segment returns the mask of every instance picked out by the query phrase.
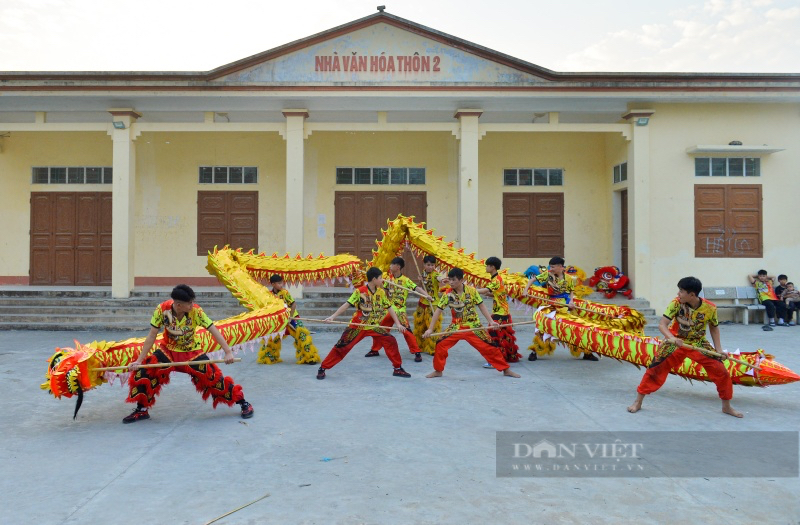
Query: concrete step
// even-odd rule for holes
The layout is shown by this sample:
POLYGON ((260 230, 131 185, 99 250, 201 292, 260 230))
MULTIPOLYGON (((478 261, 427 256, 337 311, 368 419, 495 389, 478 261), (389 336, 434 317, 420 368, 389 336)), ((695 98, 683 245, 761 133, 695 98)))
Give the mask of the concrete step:
MULTIPOLYGON (((54 287, 4 287, 0 288, 0 298, 7 297, 39 297, 88 298, 112 298, 111 290, 84 289, 73 287, 65 289, 54 287)), ((161 298, 165 300, 169 298, 170 287, 148 290, 135 289, 131 294, 130 298, 161 298)), ((231 298, 230 292, 224 287, 202 289, 194 288, 198 299, 231 298)))
MULTIPOLYGON (((161 301, 155 300, 99 299, 59 299, 27 298, 5 298, 0 300, 0 306, 5 307, 34 307, 46 305, 53 307, 96 308, 96 309, 111 308, 133 308, 154 309, 161 301)), ((226 301, 216 300, 214 301, 198 301, 203 308, 216 307, 230 308, 239 306, 238 301, 234 300, 226 301)))
POLYGON ((40 320, 36 322, 25 322, 21 323, 4 321, 0 321, 0 331, 22 330, 39 331, 117 331, 130 333, 126 337, 143 337, 147 335, 148 329, 143 329, 143 323, 126 322, 106 323, 98 325, 90 323, 57 323, 40 320))
MULTIPOLYGON (((47 303, 36 305, 19 306, 15 305, 5 305, 0 302, 0 318, 6 315, 20 314, 39 315, 62 315, 71 314, 82 317, 94 315, 99 313, 107 315, 128 316, 151 316, 155 307, 151 305, 146 307, 127 307, 116 305, 106 307, 63 305, 54 305, 47 303)), ((203 308, 211 318, 210 312, 216 312, 215 315, 223 315, 227 317, 241 313, 246 310, 242 307, 232 307, 226 306, 212 306, 203 308)))
MULTIPOLYGON (((20 287, 9 289, 0 289, 0 330, 116 330, 128 332, 146 332, 150 317, 156 304, 168 298, 168 290, 160 288, 135 290, 129 298, 112 298, 110 290, 57 289, 39 289, 20 287)), ((352 290, 346 287, 305 287, 303 297, 297 299, 297 306, 301 316, 316 319, 325 319, 351 296, 352 290)), ((196 289, 197 301, 211 318, 218 321, 237 315, 245 311, 226 289, 220 287, 209 289, 196 289)), ((649 318, 646 332, 654 330, 656 335, 659 318, 645 299, 628 300, 620 295, 610 300, 597 292, 586 298, 598 303, 627 305, 640 311, 649 318)), ((308 329, 315 332, 335 332, 343 330, 344 326, 307 322, 308 329)), ((409 314, 413 315, 419 299, 411 294, 407 305, 409 314)), ((516 309, 512 307, 512 314, 515 319, 528 316, 530 310, 516 309)), ((337 320, 347 321, 354 311, 350 309, 337 320)), ((443 320, 445 325, 449 323, 450 313, 446 312, 443 320)))

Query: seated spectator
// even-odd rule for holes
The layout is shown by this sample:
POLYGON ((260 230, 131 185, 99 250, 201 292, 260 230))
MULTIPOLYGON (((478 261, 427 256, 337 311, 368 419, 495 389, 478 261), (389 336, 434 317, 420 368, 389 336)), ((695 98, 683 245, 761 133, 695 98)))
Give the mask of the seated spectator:
POLYGON ((777 278, 779 284, 775 288, 775 294, 779 299, 786 286, 788 281, 788 277, 784 274, 780 274, 777 278))
MULTIPOLYGON (((775 293, 778 299, 782 301, 781 296, 786 286, 788 281, 788 277, 784 274, 780 274, 777 278, 778 284, 775 288, 775 293)), ((792 316, 787 310, 784 316, 785 322, 788 323, 792 316)))
MULTIPOLYGON (((793 315, 795 311, 800 311, 800 291, 796 290, 792 282, 787 282, 780 295, 780 299, 786 304, 786 321, 789 326, 794 326, 793 315)), ((800 320, 800 314, 798 314, 798 320, 800 320)))
POLYGON ((773 285, 774 277, 769 275, 766 270, 762 269, 756 274, 748 275, 748 278, 755 288, 760 303, 764 305, 770 323, 762 328, 767 331, 771 331, 776 324, 776 313, 777 315, 777 325, 782 326, 786 326, 784 319, 786 314, 785 303, 780 301, 777 296, 773 285))

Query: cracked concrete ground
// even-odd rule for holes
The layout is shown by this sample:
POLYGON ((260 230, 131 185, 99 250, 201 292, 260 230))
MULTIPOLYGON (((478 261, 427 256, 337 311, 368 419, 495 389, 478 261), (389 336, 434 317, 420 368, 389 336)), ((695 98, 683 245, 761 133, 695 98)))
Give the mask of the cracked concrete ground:
MULTIPOLYGON (((644 410, 634 415, 626 412, 643 371, 607 358, 595 363, 573 359, 563 347, 547 358, 512 365, 522 379, 512 379, 483 368, 480 354, 462 342, 451 351, 443 379, 426 379, 432 357, 415 364, 399 342, 410 379, 394 378, 387 358, 363 358, 369 343, 361 342, 322 382, 315 379, 316 366, 296 365, 289 338, 284 346, 284 362, 273 366, 258 365, 252 352, 240 363, 222 367, 240 384, 255 408, 255 418, 242 420, 235 409, 205 405, 185 375, 175 373, 151 412, 151 419, 124 426, 120 420, 131 410, 119 385, 105 385, 88 393, 76 421, 72 421, 73 400, 56 400, 39 388, 54 347, 100 339, 119 340, 135 335, 128 333, 46 332, 1 332, 0 337, 0 419, 2 427, 0 505, 3 523, 71 524, 107 522, 201 524, 269 493, 268 497, 215 523, 223 524, 262 523, 431 523, 656 523, 673 522, 736 523, 740 522, 799 523, 798 478, 520 478, 496 478, 495 432, 502 430, 632 431, 637 430, 712 430, 730 432, 729 439, 712 446, 727 448, 733 470, 742 455, 759 455, 758 443, 740 441, 737 431, 800 429, 800 383, 763 389, 735 387, 733 406, 745 413, 743 421, 722 414, 714 386, 670 377, 663 389, 645 400, 644 410)), ((759 326, 723 325, 722 340, 727 349, 765 348, 791 369, 800 372, 799 327, 763 332, 759 326)), ((338 333, 319 333, 314 338, 323 358, 337 338, 338 333)), ((533 331, 529 326, 518 331, 521 348, 528 345, 533 331)))

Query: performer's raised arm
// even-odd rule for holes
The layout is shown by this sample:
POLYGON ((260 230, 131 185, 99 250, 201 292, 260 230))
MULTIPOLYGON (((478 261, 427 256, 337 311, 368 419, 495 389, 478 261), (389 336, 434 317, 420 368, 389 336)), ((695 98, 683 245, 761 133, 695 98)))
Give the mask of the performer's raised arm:
POLYGON ((349 302, 345 302, 330 316, 323 320, 327 322, 335 320, 336 318, 337 317, 345 311, 351 306, 349 302))

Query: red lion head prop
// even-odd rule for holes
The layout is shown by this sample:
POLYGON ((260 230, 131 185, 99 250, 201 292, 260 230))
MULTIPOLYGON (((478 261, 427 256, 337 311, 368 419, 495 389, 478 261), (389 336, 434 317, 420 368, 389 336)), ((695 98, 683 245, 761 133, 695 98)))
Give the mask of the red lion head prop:
POLYGON ((628 277, 624 275, 618 267, 614 266, 606 266, 604 267, 596 268, 594 274, 589 280, 589 285, 598 291, 603 292, 606 298, 613 298, 618 293, 628 298, 632 298, 632 289, 629 288, 629 281, 628 277))

